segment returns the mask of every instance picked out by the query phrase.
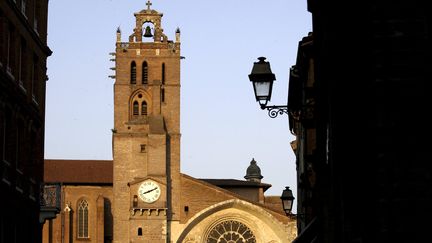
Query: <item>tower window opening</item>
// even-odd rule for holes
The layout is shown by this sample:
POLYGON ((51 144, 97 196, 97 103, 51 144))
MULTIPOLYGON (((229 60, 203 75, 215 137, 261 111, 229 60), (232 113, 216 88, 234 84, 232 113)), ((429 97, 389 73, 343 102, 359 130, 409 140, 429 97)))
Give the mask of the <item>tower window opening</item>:
POLYGON ((130 76, 131 81, 130 79, 131 84, 136 84, 136 63, 133 61, 131 64, 131 69, 130 73, 131 77, 130 76))
POLYGON ((164 86, 165 82, 165 63, 162 63, 162 83, 164 86))
POLYGON ((165 102, 165 91, 164 87, 165 83, 165 74, 166 70, 165 69, 165 63, 162 63, 162 72, 161 74, 162 78, 161 76, 162 81, 161 94, 161 102, 165 102))
POLYGON ((144 100, 142 103, 141 112, 142 115, 147 116, 147 104, 144 100))
POLYGON ((137 92, 132 98, 131 96, 131 100, 129 104, 130 119, 137 120, 141 120, 139 121, 145 122, 147 121, 148 109, 149 109, 147 101, 142 92, 137 92))
POLYGON ((140 226, 138 229, 137 235, 138 233, 138 236, 142 236, 143 232, 142 234, 142 229, 140 226))
POLYGON ((134 116, 138 116, 139 114, 139 106, 138 101, 134 101, 133 106, 133 114, 134 116))
POLYGON ((148 65, 146 61, 144 61, 142 65, 142 84, 148 84, 148 65))
POLYGON ((145 144, 141 144, 140 146, 141 150, 140 149, 141 153, 145 153, 146 151, 146 145, 145 144))
POLYGON ((137 207, 138 205, 138 199, 137 195, 134 195, 133 200, 133 207, 137 207))

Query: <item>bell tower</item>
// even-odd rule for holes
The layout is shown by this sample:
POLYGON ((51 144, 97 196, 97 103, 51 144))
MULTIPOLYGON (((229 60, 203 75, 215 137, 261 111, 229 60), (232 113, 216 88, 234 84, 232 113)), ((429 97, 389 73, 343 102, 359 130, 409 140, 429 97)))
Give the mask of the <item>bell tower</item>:
POLYGON ((136 20, 136 24, 127 42, 121 42, 121 30, 117 29, 117 37, 115 55, 114 110, 113 146, 113 219, 114 243, 137 242, 150 242, 154 243, 170 241, 171 225, 179 219, 180 149, 180 32, 178 28, 175 32, 175 41, 168 40, 162 29, 161 22, 163 14, 151 9, 151 4, 148 0, 147 8, 134 14, 136 20))

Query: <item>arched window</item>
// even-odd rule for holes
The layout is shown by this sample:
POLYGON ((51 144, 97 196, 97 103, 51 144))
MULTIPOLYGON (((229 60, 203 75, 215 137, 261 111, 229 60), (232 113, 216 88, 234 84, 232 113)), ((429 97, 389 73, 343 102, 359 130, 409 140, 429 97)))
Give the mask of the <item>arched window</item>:
POLYGON ((141 105, 141 115, 147 116, 147 105, 146 101, 143 101, 141 105))
POLYGON ((147 117, 149 113, 151 110, 151 102, 149 105, 148 101, 150 100, 146 94, 147 93, 143 90, 136 92, 131 98, 129 108, 130 119, 137 121, 147 122, 147 117))
POLYGON ((130 72, 131 78, 130 76, 131 81, 130 79, 131 84, 136 84, 136 63, 133 61, 131 64, 131 68, 130 72))
POLYGON ((78 225, 77 224, 78 230, 78 238, 89 238, 89 230, 88 232, 89 227, 88 222, 89 222, 88 217, 88 202, 85 200, 81 200, 78 205, 78 213, 77 217, 78 217, 77 221, 78 225))
POLYGON ((142 64, 142 84, 148 84, 148 65, 146 61, 145 60, 142 64))
POLYGON ((133 114, 134 116, 138 116, 139 114, 139 105, 138 101, 135 100, 133 103, 133 114))

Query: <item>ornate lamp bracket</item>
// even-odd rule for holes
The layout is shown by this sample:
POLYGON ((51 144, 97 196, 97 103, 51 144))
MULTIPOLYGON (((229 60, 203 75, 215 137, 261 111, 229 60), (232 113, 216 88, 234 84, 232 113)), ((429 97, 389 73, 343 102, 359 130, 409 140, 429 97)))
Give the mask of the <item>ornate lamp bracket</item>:
POLYGON ((284 113, 288 115, 288 107, 286 106, 266 106, 264 103, 262 106, 261 104, 261 109, 265 109, 269 111, 268 112, 269 117, 274 118, 278 116, 279 115, 283 115, 284 113))

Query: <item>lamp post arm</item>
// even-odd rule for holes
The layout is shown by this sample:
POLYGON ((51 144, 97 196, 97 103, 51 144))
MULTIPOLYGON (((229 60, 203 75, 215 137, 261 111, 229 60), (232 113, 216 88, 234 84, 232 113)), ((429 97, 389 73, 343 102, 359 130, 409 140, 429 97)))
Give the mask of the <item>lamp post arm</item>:
POLYGON ((261 104, 261 109, 267 109, 269 117, 274 118, 285 113, 286 114, 288 115, 288 106, 275 106, 277 105, 269 106, 264 105, 266 104, 261 104))

